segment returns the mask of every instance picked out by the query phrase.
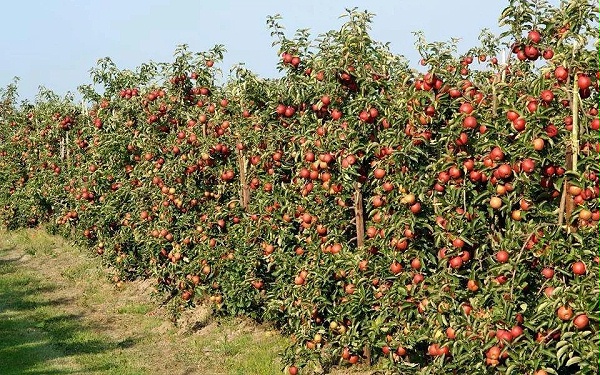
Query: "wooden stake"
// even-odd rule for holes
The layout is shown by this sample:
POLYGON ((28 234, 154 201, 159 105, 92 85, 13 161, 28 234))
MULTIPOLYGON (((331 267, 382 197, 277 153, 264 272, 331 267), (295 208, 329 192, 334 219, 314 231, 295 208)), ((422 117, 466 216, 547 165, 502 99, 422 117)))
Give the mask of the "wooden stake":
MULTIPOLYGON (((574 79, 572 93, 571 108, 572 106, 572 119, 573 119, 571 135, 571 143, 567 145, 566 156, 566 170, 577 172, 578 156, 580 147, 579 144, 579 126, 578 115, 579 99, 577 79, 574 79)), ((558 225, 562 226, 564 218, 566 220, 567 228, 567 232, 576 232, 576 226, 571 225, 572 213, 574 209, 574 202, 573 197, 568 194, 569 185, 568 178, 565 178, 559 210, 558 225)))
POLYGON ((67 165, 68 165, 70 153, 69 148, 69 131, 66 131, 65 138, 65 149, 67 165))
POLYGON ((246 170, 247 162, 245 157, 243 154, 242 150, 237 150, 238 161, 240 173, 240 184, 241 188, 240 193, 240 199, 244 210, 248 211, 249 199, 249 190, 246 179, 246 170))
POLYGON ((65 144, 65 140, 64 136, 60 138, 60 146, 61 160, 64 160, 65 158, 65 147, 64 142, 65 144))
POLYGON ((574 79, 573 89, 572 108, 572 116, 573 120, 572 127, 571 139, 572 149, 571 147, 572 155, 572 164, 570 169, 576 172, 578 167, 578 156, 580 151, 579 140, 579 123, 578 119, 579 101, 579 89, 577 79, 574 79))
POLYGON ((565 209, 567 196, 567 180, 565 179, 562 187, 562 191, 560 204, 559 208, 558 225, 560 228, 563 224, 564 220, 565 209))
MULTIPOLYGON (((571 144, 567 146, 566 163, 567 170, 577 172, 578 156, 580 150, 579 141, 579 123, 578 119, 579 101, 579 89, 577 79, 574 79, 573 86, 571 106, 572 106, 572 120, 573 118, 571 137, 571 144)), ((572 215, 574 208, 574 202, 573 197, 568 194, 566 196, 565 213, 567 225, 567 232, 575 232, 578 228, 572 224, 572 215)), ((566 191, 569 187, 569 183, 567 182, 565 186, 566 191)))
POLYGON ((357 181, 354 185, 355 190, 354 199, 355 221, 356 229, 357 247, 361 249, 364 245, 364 236, 365 232, 364 225, 364 219, 363 200, 362 193, 360 189, 360 185, 357 181))

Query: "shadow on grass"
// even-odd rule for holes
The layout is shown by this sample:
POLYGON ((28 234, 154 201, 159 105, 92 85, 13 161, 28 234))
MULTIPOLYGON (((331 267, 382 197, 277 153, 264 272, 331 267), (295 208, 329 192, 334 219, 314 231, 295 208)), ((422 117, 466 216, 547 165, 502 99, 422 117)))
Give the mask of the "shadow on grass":
MULTIPOLYGON (((82 374, 92 372, 104 372, 113 369, 109 361, 82 366, 76 357, 122 349, 125 344, 118 342, 112 342, 94 332, 103 328, 83 325, 81 316, 62 313, 58 306, 73 302, 71 298, 48 299, 48 296, 56 287, 27 272, 26 265, 18 265, 18 259, 2 259, 0 263, 0 374, 5 375, 38 374, 82 374)), ((135 346, 135 339, 131 339, 125 346, 135 346)))

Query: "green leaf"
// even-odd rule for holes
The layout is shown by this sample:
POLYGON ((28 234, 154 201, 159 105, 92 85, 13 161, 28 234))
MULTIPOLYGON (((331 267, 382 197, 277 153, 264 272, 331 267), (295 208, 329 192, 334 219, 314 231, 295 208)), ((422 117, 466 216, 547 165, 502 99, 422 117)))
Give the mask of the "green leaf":
POLYGON ((571 358, 566 362, 566 365, 567 367, 577 363, 581 362, 581 357, 577 356, 575 356, 571 358))
POLYGON ((559 341, 556 345, 557 350, 558 348, 562 348, 563 346, 568 344, 568 342, 564 340, 561 341, 559 341))
POLYGON ((563 362, 563 358, 567 351, 568 350, 571 348, 571 345, 564 345, 557 351, 556 356, 559 363, 561 363, 563 362))

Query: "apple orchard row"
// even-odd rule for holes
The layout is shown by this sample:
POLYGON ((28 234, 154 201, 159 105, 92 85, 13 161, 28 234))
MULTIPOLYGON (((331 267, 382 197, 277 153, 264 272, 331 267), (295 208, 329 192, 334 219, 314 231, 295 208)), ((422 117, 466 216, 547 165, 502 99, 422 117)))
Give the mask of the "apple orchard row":
POLYGON ((539 374, 597 373, 598 337, 598 55, 588 44, 573 41, 592 32, 580 12, 598 13, 588 5, 535 9, 508 7, 502 18, 509 25, 510 55, 505 64, 498 63, 499 46, 489 34, 463 56, 452 53, 452 44, 418 42, 423 58, 419 72, 368 35, 369 13, 349 11, 345 25, 314 42, 302 30, 289 40, 273 16, 268 22, 281 52, 281 79, 263 79, 242 67, 235 67, 225 84, 217 84, 217 63, 224 53, 221 45, 201 54, 179 47, 171 64, 144 64, 134 71, 120 70, 107 58, 91 71, 95 86, 81 85, 84 105, 42 89, 36 103, 17 105, 14 85, 4 90, 0 111, 0 212, 7 228, 42 225, 90 249, 112 267, 116 284, 135 278, 152 278, 174 315, 195 304, 209 304, 216 313, 242 315, 274 323, 292 339, 283 352, 284 370, 291 374, 326 371, 333 366, 374 363, 396 373, 450 373, 468 369, 473 373, 539 374))

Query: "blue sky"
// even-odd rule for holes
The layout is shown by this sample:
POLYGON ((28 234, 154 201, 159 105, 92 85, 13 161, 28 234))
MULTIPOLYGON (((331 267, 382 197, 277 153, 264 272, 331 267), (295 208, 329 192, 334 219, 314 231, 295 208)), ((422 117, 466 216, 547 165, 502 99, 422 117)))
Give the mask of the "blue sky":
POLYGON ((345 8, 359 7, 376 14, 371 35, 380 42, 390 42, 392 52, 405 55, 415 67, 419 58, 415 49, 413 31, 422 30, 430 41, 447 40, 451 37, 460 37, 462 51, 476 44, 480 30, 486 26, 496 33, 498 16, 509 1, 497 0, 490 1, 472 0, 434 1, 420 2, 412 0, 358 1, 328 1, 320 0, 286 1, 181 0, 177 1, 154 0, 138 1, 107 0, 99 1, 63 0, 12 0, 4 3, 0 18, 0 87, 5 87, 16 76, 20 77, 19 90, 21 99, 34 99, 40 84, 63 96, 68 91, 75 91, 78 85, 90 82, 89 71, 100 57, 110 56, 120 68, 132 68, 146 61, 170 61, 176 45, 186 43, 194 51, 203 51, 217 44, 224 44, 227 51, 222 68, 226 73, 233 64, 244 62, 248 68, 262 76, 271 77, 276 76, 277 51, 271 44, 272 40, 266 26, 266 16, 280 13, 283 18, 282 23, 291 37, 297 28, 310 28, 313 35, 339 28, 343 21, 339 19, 345 8))

